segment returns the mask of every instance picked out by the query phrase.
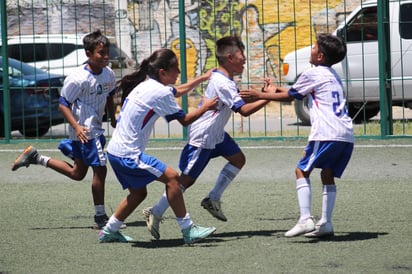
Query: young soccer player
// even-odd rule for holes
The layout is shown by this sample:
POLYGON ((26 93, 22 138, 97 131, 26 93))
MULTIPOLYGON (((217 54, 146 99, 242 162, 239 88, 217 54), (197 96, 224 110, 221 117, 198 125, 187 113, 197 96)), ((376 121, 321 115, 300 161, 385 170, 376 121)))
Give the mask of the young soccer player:
POLYGON ((354 137, 352 121, 347 112, 344 89, 340 78, 331 66, 343 60, 346 55, 346 46, 343 40, 331 34, 319 34, 311 52, 310 62, 314 67, 304 72, 290 89, 279 87, 271 84, 261 92, 250 91, 241 93, 242 97, 249 98, 283 101, 289 101, 293 99, 302 99, 308 95, 308 105, 310 109, 311 129, 304 155, 299 162, 295 171, 296 175, 296 188, 300 213, 300 217, 296 225, 284 234, 287 238, 304 234, 307 237, 322 237, 334 235, 332 223, 332 215, 335 204, 336 194, 336 187, 334 178, 340 178, 350 160, 354 145, 354 137), (310 175, 314 168, 320 168, 323 187, 322 209, 321 218, 316 224, 311 214, 311 186, 310 175))
MULTIPOLYGON (((181 173, 179 180, 184 190, 192 186, 212 158, 222 156, 228 161, 219 174, 215 186, 201 202, 201 206, 216 218, 222 221, 228 221, 222 211, 221 196, 225 190, 245 164, 245 156, 237 144, 224 129, 226 124, 233 112, 237 112, 244 116, 250 115, 263 107, 268 102, 264 100, 247 103, 239 96, 237 86, 233 79, 234 75, 241 75, 245 65, 244 45, 238 36, 229 36, 219 39, 216 43, 216 55, 219 66, 212 74, 204 95, 209 98, 218 97, 219 104, 217 109, 207 111, 189 127, 189 139, 181 154, 179 166, 181 173)), ((158 203, 151 208, 144 209, 143 213, 148 229, 154 238, 160 239, 159 226, 163 215, 169 206, 167 196, 165 192, 158 203)))
POLYGON ((177 119, 183 126, 187 126, 207 111, 215 109, 217 104, 217 98, 203 99, 199 108, 191 113, 186 114, 175 101, 175 97, 185 94, 210 77, 210 72, 190 82, 174 88, 170 86, 175 83, 180 72, 176 55, 170 49, 161 49, 156 51, 148 58, 143 61, 135 73, 125 76, 121 81, 120 87, 128 95, 124 101, 115 130, 108 146, 108 157, 112 167, 123 189, 128 189, 129 193, 120 203, 114 214, 110 218, 107 224, 99 234, 99 242, 130 242, 131 238, 120 233, 119 229, 125 220, 147 196, 147 185, 155 180, 165 183, 167 198, 174 212, 183 235, 184 242, 189 244, 205 238, 215 231, 216 227, 202 227, 194 225, 189 214, 186 210, 182 192, 182 188, 177 171, 173 169, 154 157, 149 155, 144 152, 155 122, 160 116, 169 121, 177 119))
POLYGON ((50 168, 74 180, 80 181, 86 176, 89 166, 93 169, 92 192, 95 210, 94 221, 94 228, 98 229, 104 226, 108 219, 105 209, 105 182, 107 170, 106 164, 107 160, 104 151, 104 147, 106 142, 102 125, 102 121, 106 106, 106 104, 112 127, 116 127, 115 110, 112 97, 115 91, 116 80, 114 72, 108 67, 109 61, 109 51, 110 41, 98 30, 84 36, 83 42, 88 62, 78 68, 66 78, 61 93, 59 108, 69 124, 69 140, 64 140, 59 147, 66 154, 75 159, 73 166, 65 161, 39 154, 35 147, 29 146, 17 157, 12 166, 13 171, 23 166, 27 167, 31 164, 42 165, 50 168))

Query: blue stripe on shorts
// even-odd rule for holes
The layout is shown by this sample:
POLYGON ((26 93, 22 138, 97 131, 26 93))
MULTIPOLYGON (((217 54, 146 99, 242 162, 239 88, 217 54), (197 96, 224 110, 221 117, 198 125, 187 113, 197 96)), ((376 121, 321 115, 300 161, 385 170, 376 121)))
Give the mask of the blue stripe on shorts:
POLYGON ((304 157, 300 160, 298 164, 298 168, 306 172, 311 170, 315 168, 326 169, 332 169, 333 171, 334 177, 340 178, 344 171, 351 157, 353 150, 354 145, 353 143, 334 141, 312 141, 305 147, 305 153, 304 157))
POLYGON ((167 166, 162 162, 155 158, 149 155, 142 153, 138 160, 133 159, 129 158, 124 158, 118 157, 108 153, 108 158, 111 165, 117 178, 124 189, 130 188, 135 189, 146 187, 150 183, 160 177, 165 171, 167 166))

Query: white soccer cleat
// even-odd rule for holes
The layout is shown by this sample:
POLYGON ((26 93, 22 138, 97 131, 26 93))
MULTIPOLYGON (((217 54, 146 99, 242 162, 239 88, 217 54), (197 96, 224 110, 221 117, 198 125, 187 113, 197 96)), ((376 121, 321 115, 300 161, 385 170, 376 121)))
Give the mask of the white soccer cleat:
POLYGON ((306 219, 304 223, 299 223, 299 222, 291 229, 284 234, 285 237, 293 237, 301 235, 312 231, 315 230, 315 225, 313 217, 310 217, 306 219))
POLYGON ((334 234, 334 232, 332 224, 329 222, 322 224, 316 224, 315 229, 314 231, 304 234, 305 237, 312 238, 320 238, 324 237, 333 236, 334 234))

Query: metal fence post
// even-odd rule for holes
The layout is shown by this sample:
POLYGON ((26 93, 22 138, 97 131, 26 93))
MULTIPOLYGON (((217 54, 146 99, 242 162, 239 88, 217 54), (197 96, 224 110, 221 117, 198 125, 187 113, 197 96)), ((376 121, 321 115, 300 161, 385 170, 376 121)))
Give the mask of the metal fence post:
POLYGON ((391 71, 390 36, 390 31, 389 26, 390 22, 389 17, 389 0, 380 0, 378 3, 378 40, 379 62, 379 79, 380 101, 380 115, 381 133, 381 137, 393 134, 392 105, 392 94, 391 71))
MULTIPOLYGON (((187 78, 186 55, 186 41, 185 18, 185 1, 183 0, 179 0, 179 29, 180 51, 180 56, 181 78, 181 84, 185 83, 187 82, 187 78)), ((186 94, 182 96, 182 107, 183 109, 187 114, 188 110, 188 103, 187 96, 186 94)), ((187 131, 187 127, 183 127, 183 139, 186 139, 188 134, 187 131)))
POLYGON ((0 119, 4 119, 4 132, 5 142, 9 143, 10 141, 10 100, 9 87, 8 68, 7 45, 7 18, 6 5, 6 1, 1 1, 0 6, 1 31, 2 47, 1 54, 3 58, 2 66, 3 90, 4 117, 0 117, 0 119))

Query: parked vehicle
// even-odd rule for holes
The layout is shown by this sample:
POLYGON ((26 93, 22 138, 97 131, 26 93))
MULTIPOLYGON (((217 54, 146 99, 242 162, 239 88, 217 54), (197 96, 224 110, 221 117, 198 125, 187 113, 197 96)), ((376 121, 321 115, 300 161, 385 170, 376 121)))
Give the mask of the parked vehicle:
POLYGON ((65 77, 61 75, 50 74, 44 71, 11 58, 8 59, 9 87, 7 91, 3 85, 3 59, 0 55, 0 136, 4 138, 4 113, 8 109, 4 107, 3 96, 3 92, 9 92, 10 100, 10 105, 9 107, 11 120, 10 124, 11 130, 17 130, 26 137, 32 137, 41 136, 47 133, 50 127, 64 122, 64 117, 58 108, 60 92, 65 77))
MULTIPOLYGON (((348 108, 350 116, 357 122, 367 120, 378 114, 380 107, 378 46, 377 1, 364 2, 349 15, 346 20, 333 33, 347 40, 347 57, 341 62, 333 66, 344 82, 347 93, 348 108)), ((412 109, 412 0, 390 0, 389 4, 391 76, 392 88, 392 105, 397 106, 405 106, 412 109)), ((287 54, 283 61, 284 81, 291 85, 295 82, 301 73, 310 67, 309 61, 311 46, 287 54)), ((295 100, 295 110, 298 117, 303 123, 310 123, 309 111, 307 107, 307 100, 295 100)))
MULTIPOLYGON (((16 59, 53 74, 59 74, 67 76, 78 66, 88 61, 83 46, 83 36, 71 34, 64 35, 58 34, 43 34, 41 35, 32 35, 10 36, 7 40, 8 47, 7 51, 9 57, 16 59)), ((134 62, 129 56, 118 47, 114 37, 108 37, 111 42, 109 53, 110 65, 114 71, 118 80, 125 75, 134 71, 134 62)), ((115 103, 120 105, 121 95, 115 96, 115 103)))

